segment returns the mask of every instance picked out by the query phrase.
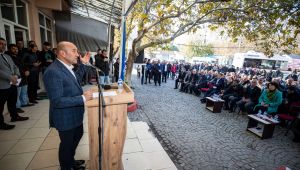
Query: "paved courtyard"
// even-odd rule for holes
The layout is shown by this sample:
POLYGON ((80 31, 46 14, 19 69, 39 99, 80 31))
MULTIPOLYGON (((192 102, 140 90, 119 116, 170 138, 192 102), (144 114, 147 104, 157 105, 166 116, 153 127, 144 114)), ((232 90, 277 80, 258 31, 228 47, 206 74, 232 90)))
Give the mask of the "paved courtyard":
POLYGON ((200 103, 199 98, 193 95, 182 93, 174 89, 174 80, 169 79, 167 83, 162 83, 162 86, 154 86, 154 83, 145 85, 141 85, 139 79, 133 74, 133 83, 136 100, 138 101, 139 109, 133 113, 129 113, 129 119, 132 121, 144 121, 148 123, 152 130, 179 170, 205 170, 242 169, 273 170, 280 166, 287 166, 292 169, 296 170, 300 170, 300 144, 292 142, 293 135, 289 132, 288 136, 284 136, 286 129, 276 126, 273 138, 262 140, 253 134, 245 130, 248 122, 246 115, 239 115, 236 113, 228 113, 226 110, 221 113, 212 113, 205 109, 205 105, 200 103))

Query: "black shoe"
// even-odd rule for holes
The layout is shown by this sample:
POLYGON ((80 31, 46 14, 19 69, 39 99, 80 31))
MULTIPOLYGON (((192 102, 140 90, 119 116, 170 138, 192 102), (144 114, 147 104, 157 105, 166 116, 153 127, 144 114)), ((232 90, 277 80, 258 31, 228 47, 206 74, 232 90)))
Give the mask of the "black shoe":
POLYGON ((17 108, 17 112, 20 113, 24 113, 25 111, 19 108, 17 108))
POLYGON ((179 89, 175 87, 174 89, 179 89))
POLYGON ((229 108, 228 107, 224 107, 223 110, 229 110, 229 108))
POLYGON ((38 97, 37 96, 36 100, 44 100, 42 98, 38 97))
POLYGON ((35 100, 33 100, 29 102, 32 103, 36 104, 39 103, 35 100))
POLYGON ((33 103, 29 103, 25 105, 20 106, 23 107, 27 107, 34 106, 34 104, 33 103))
POLYGON ((300 143, 300 139, 298 138, 294 138, 292 141, 296 143, 300 143))
POLYGON ((85 170, 85 166, 79 165, 81 166, 72 166, 72 169, 77 170, 85 170))
POLYGON ((88 84, 93 85, 93 83, 92 82, 88 82, 88 84))
POLYGON ((74 162, 74 166, 79 166, 84 164, 85 162, 85 160, 75 160, 74 162))
POLYGON ((1 123, 3 124, 0 124, 0 129, 5 130, 9 130, 14 128, 16 126, 14 125, 10 125, 5 123, 1 123))
POLYGON ((28 120, 29 118, 30 117, 26 117, 18 116, 14 118, 11 118, 11 122, 22 121, 28 120))

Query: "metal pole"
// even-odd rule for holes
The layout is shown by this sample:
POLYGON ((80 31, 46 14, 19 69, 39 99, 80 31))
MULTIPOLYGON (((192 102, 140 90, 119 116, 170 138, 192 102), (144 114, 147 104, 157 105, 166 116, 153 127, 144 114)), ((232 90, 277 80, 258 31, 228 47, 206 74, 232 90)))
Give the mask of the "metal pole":
POLYGON ((115 4, 115 0, 113 0, 113 4, 112 5, 109 19, 108 28, 108 32, 107 43, 108 41, 107 49, 107 53, 109 56, 110 59, 110 51, 111 37, 111 25, 113 24, 111 24, 113 9, 115 4))
POLYGON ((87 7, 86 0, 84 0, 84 5, 85 5, 88 17, 90 18, 89 12, 87 7))
POLYGON ((119 79, 121 78, 123 81, 123 83, 125 79, 124 78, 125 72, 124 74, 125 70, 124 71, 125 64, 125 57, 123 57, 124 53, 125 53, 125 49, 124 49, 126 44, 125 40, 126 32, 126 23, 125 25, 126 18, 126 14, 125 16, 126 12, 125 10, 126 4, 126 0, 123 0, 122 14, 121 27, 121 38, 120 42, 121 40, 120 47, 120 54, 119 61, 120 59, 119 72, 119 79))

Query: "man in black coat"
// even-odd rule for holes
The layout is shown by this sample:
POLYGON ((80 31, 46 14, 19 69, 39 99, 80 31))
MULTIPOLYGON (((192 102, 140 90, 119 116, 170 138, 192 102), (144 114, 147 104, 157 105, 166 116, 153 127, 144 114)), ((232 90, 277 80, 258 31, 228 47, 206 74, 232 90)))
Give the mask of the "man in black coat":
POLYGON ((167 64, 167 78, 169 78, 170 77, 172 64, 171 65, 169 61, 167 64))
POLYGON ((48 42, 44 42, 43 45, 43 50, 38 54, 38 58, 41 63, 42 73, 44 73, 44 72, 49 65, 55 60, 55 56, 51 49, 51 44, 48 42))
POLYGON ((115 63, 114 64, 114 74, 115 82, 118 82, 119 74, 119 58, 117 58, 115 63))
POLYGON ((107 55, 107 51, 106 50, 102 50, 102 52, 99 48, 97 56, 96 54, 95 57, 95 66, 99 68, 103 72, 99 72, 100 78, 100 80, 98 80, 100 84, 109 84, 109 71, 110 71, 108 59, 107 55))
POLYGON ((153 66, 152 71, 154 75, 154 82, 156 87, 157 83, 158 83, 160 87, 161 83, 161 75, 162 73, 160 61, 156 62, 158 61, 154 61, 154 65, 153 66))
POLYGON ((147 58, 145 58, 144 61, 145 64, 142 64, 141 68, 142 66, 141 71, 141 83, 143 86, 146 72, 146 65, 145 65, 147 62, 147 58))
POLYGON ((197 83, 199 79, 199 75, 197 74, 197 70, 195 69, 193 69, 191 75, 190 75, 188 84, 187 91, 188 89, 190 94, 192 94, 194 91, 195 95, 197 95, 198 97, 199 94, 197 86, 199 86, 195 83, 197 83))
POLYGON ((176 80, 175 81, 175 88, 173 89, 178 89, 178 84, 179 82, 182 83, 186 75, 186 73, 185 69, 181 69, 180 71, 179 69, 179 74, 176 80))
POLYGON ((247 87, 244 92, 243 97, 240 101, 237 102, 237 106, 243 111, 247 111, 248 114, 252 114, 254 106, 257 105, 261 92, 261 90, 258 86, 257 87, 258 83, 256 79, 254 79, 251 81, 251 85, 247 86, 247 87))
POLYGON ((36 45, 35 44, 31 44, 28 52, 25 53, 22 62, 23 62, 25 66, 29 68, 30 73, 28 77, 28 96, 30 103, 39 103, 35 100, 37 100, 37 93, 39 82, 38 83, 39 77, 39 67, 41 63, 38 58, 37 51, 38 53, 38 49, 36 45))

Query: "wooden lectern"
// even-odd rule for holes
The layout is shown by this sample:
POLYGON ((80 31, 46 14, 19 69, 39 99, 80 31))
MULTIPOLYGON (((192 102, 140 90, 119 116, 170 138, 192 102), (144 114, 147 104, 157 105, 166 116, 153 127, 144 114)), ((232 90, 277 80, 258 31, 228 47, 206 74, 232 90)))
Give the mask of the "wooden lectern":
MULTIPOLYGON (((117 95, 104 97, 105 104, 104 123, 104 133, 102 163, 102 170, 123 170, 122 158, 122 154, 126 136, 127 124, 127 104, 134 102, 134 93, 124 82, 123 87, 123 91, 120 93, 118 93, 117 84, 113 84, 111 89, 105 91, 116 91, 117 95)), ((89 141, 89 157, 90 155, 89 169, 94 170, 99 170, 99 145, 98 128, 99 122, 98 107, 98 98, 95 99, 87 102, 86 105, 88 109, 88 119, 89 141)), ((94 91, 97 92, 97 87, 95 87, 94 91)), ((102 123, 100 121, 101 127, 103 127, 102 123)))

